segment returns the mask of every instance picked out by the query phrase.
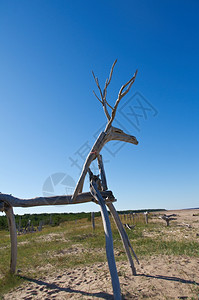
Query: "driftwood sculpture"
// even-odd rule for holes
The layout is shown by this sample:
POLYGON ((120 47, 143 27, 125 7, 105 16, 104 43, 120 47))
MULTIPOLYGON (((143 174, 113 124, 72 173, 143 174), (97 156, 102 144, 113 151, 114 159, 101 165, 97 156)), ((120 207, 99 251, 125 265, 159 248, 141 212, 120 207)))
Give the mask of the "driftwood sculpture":
POLYGON ((99 84, 98 78, 92 73, 99 91, 100 97, 97 96, 95 92, 94 93, 96 97, 102 105, 107 119, 107 124, 103 132, 100 133, 87 157, 73 195, 68 195, 48 197, 39 197, 32 199, 20 199, 7 194, 0 194, 0 211, 4 211, 7 216, 9 226, 11 242, 11 255, 10 272, 15 274, 17 261, 17 234, 13 207, 27 207, 47 205, 54 205, 75 204, 93 201, 100 205, 103 224, 105 233, 106 243, 106 253, 112 282, 114 298, 117 299, 121 299, 120 286, 115 261, 113 249, 113 243, 111 227, 107 207, 108 207, 112 215, 121 237, 133 275, 136 275, 136 271, 131 254, 131 250, 138 264, 139 262, 133 249, 116 210, 113 204, 116 200, 112 192, 108 190, 103 161, 100 152, 106 143, 112 140, 117 140, 137 145, 138 141, 134 136, 127 134, 120 129, 112 126, 118 106, 121 100, 130 90, 135 80, 137 74, 137 70, 133 77, 125 84, 121 88, 114 106, 110 105, 107 100, 107 89, 111 81, 114 67, 117 61, 115 61, 112 66, 109 77, 106 81, 104 89, 102 90, 99 84), (88 172, 90 179, 90 192, 82 193, 85 177, 88 172), (91 162, 96 159, 98 160, 99 175, 94 175, 90 169, 91 162))
POLYGON ((162 220, 166 221, 167 226, 170 226, 170 221, 177 220, 176 217, 175 219, 176 214, 167 215, 165 214, 159 218, 164 219, 162 220))

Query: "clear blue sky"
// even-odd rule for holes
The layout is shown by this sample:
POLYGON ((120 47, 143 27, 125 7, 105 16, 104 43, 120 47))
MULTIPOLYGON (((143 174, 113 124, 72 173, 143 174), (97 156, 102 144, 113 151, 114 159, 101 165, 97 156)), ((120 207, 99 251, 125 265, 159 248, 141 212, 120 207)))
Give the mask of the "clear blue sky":
MULTIPOLYGON (((163 208, 172 209, 194 207, 199 207, 199 74, 199 1, 188 1, 67 1, 8 1, 0 0, 0 7, 0 137, 1 141, 0 154, 0 192, 23 198, 42 196, 44 192, 51 194, 65 193, 68 186, 72 188, 79 175, 78 166, 72 165, 71 158, 81 164, 80 150, 94 142, 94 134, 107 122, 101 105, 93 95, 92 90, 98 92, 90 70, 94 70, 103 86, 113 61, 118 58, 108 94, 109 103, 114 104, 119 89, 133 74, 138 67, 138 75, 130 93, 122 101, 117 114, 117 120, 140 141, 138 146, 129 144, 119 149, 122 144, 110 144, 108 149, 103 150, 109 188, 113 191, 118 201, 116 205, 117 210, 148 208, 163 208), (137 107, 139 102, 147 108, 146 115, 137 107), (137 116, 132 115, 128 109, 133 109, 137 116)), ((100 210, 96 204, 79 205, 28 209, 15 209, 15 213, 87 211, 100 210)), ((85 191, 89 189, 87 180, 85 191)))

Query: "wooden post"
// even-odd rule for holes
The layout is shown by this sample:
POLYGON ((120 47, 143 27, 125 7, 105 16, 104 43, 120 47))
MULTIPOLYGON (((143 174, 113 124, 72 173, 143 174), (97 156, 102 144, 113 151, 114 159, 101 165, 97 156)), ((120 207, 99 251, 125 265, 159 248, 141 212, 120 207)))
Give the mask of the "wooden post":
POLYGON ((99 154, 97 157, 98 161, 98 165, 100 173, 101 180, 102 186, 102 190, 105 191, 108 189, 107 185, 107 181, 106 179, 104 167, 102 157, 103 156, 99 154))
POLYGON ((148 212, 144 212, 145 219, 145 223, 148 224, 148 212))
POLYGON ((132 217, 133 221, 132 220, 133 224, 135 224, 134 217, 134 213, 132 213, 132 217))
MULTIPOLYGON (((120 234, 120 236, 122 240, 124 248, 126 252, 127 257, 129 261, 131 269, 132 269, 132 274, 135 275, 136 275, 136 270, 133 261, 130 251, 129 247, 130 247, 132 251, 132 248, 130 244, 129 246, 130 242, 126 233, 124 229, 120 219, 115 208, 112 203, 107 203, 107 205, 114 219, 116 225, 120 234)), ((139 262, 136 256, 135 257, 139 265, 139 262)), ((133 254, 135 255, 135 253, 133 250, 133 254)))
POLYGON ((130 225, 131 223, 131 213, 129 211, 128 217, 130 225))
POLYGON ((118 276, 117 271, 114 254, 113 249, 113 243, 111 227, 107 209, 106 208, 105 203, 98 189, 97 190, 97 186, 96 182, 91 179, 91 193, 96 200, 99 204, 100 205, 102 218, 104 229, 106 241, 106 253, 110 272, 113 290, 114 298, 116 300, 121 300, 121 296, 120 285, 118 276))
POLYGON ((28 232, 30 232, 30 230, 31 220, 28 220, 27 229, 28 232))
POLYGON ((42 231, 42 226, 43 222, 41 221, 39 222, 38 231, 42 231))
POLYGON ((10 267, 10 271, 13 275, 14 274, 16 270, 17 258, 17 233, 15 219, 13 211, 13 209, 11 206, 7 206, 7 204, 4 209, 7 217, 10 234, 11 246, 11 256, 10 267))
POLYGON ((125 230, 124 231, 124 232, 126 236, 126 238, 128 242, 128 244, 137 262, 139 265, 139 261, 137 257, 131 244, 127 234, 125 230))
MULTIPOLYGON (((135 256, 138 263, 139 265, 139 262, 131 245, 127 235, 124 229, 119 216, 112 203, 107 203, 107 205, 114 219, 116 225, 120 234, 123 244, 125 250, 131 267, 133 276, 134 275, 136 275, 136 271, 131 254, 129 248, 129 246, 135 256)), ((107 184, 105 172, 103 164, 102 156, 100 155, 98 155, 98 166, 100 171, 102 186, 103 190, 108 189, 107 184)))
POLYGON ((19 217, 19 226, 18 231, 20 235, 21 229, 21 217, 19 217))
POLYGON ((91 212, 91 217, 92 227, 94 231, 95 229, 95 213, 93 212, 91 212))

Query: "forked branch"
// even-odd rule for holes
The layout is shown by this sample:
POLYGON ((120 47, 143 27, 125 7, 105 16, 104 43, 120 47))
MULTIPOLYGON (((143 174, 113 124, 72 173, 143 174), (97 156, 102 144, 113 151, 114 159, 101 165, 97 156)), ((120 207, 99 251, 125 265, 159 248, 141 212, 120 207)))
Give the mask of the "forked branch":
POLYGON ((108 122, 111 118, 111 117, 108 111, 107 106, 113 109, 111 105, 107 102, 106 98, 107 94, 107 88, 111 81, 114 67, 117 61, 118 60, 115 60, 111 68, 110 75, 109 73, 109 78, 106 79, 105 86, 103 92, 102 91, 97 77, 95 77, 93 70, 92 72, 93 76, 95 80, 95 81, 100 93, 101 99, 98 97, 94 91, 93 92, 97 99, 102 103, 105 114, 108 120, 108 122))
POLYGON ((133 77, 125 84, 121 88, 119 92, 118 97, 113 108, 107 101, 106 98, 107 93, 107 89, 111 81, 114 67, 117 61, 116 59, 113 64, 108 78, 105 83, 105 86, 103 92, 99 84, 98 78, 92 73, 100 94, 99 98, 93 90, 94 94, 98 100, 102 105, 106 116, 108 121, 105 130, 102 132, 100 134, 87 157, 84 165, 79 179, 72 197, 71 202, 75 202, 77 195, 82 192, 84 181, 90 165, 100 152, 105 144, 109 141, 114 140, 119 140, 125 142, 131 143, 137 145, 138 143, 137 139, 133 136, 127 134, 121 130, 112 126, 111 126, 115 116, 118 105, 122 98, 128 93, 134 82, 137 74, 137 70, 133 77), (109 114, 107 107, 111 108, 111 114, 109 114))
POLYGON ((97 96, 95 92, 93 91, 94 94, 98 100, 103 106, 104 111, 106 116, 108 120, 108 123, 106 129, 109 129, 115 117, 116 111, 119 104, 121 100, 130 90, 134 82, 138 71, 136 70, 135 74, 134 75, 127 83, 122 86, 119 92, 118 97, 114 106, 113 108, 108 102, 106 98, 107 94, 107 89, 110 83, 112 78, 113 70, 117 61, 118 60, 115 60, 111 68, 110 75, 109 73, 109 78, 106 79, 105 86, 103 92, 102 91, 97 77, 95 77, 93 70, 92 73, 95 80, 97 86, 99 90, 101 99, 97 96), (112 109, 111 117, 108 111, 107 106, 112 109))
POLYGON ((112 108, 112 112, 110 120, 108 122, 106 129, 108 129, 111 125, 115 117, 116 111, 119 104, 121 100, 130 90, 135 80, 138 70, 137 69, 134 75, 127 83, 122 86, 119 92, 118 97, 115 104, 113 110, 112 108), (126 91, 125 89, 126 87, 126 91))

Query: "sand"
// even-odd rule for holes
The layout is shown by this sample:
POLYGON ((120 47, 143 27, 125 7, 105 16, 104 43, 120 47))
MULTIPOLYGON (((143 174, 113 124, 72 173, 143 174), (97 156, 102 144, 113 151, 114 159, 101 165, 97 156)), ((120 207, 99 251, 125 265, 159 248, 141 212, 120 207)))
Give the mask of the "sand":
MULTIPOLYGON (((136 264, 137 276, 133 276, 127 262, 117 262, 117 266, 123 299, 199 299, 199 258, 194 258, 183 256, 167 256, 159 255, 140 259, 140 265, 136 264)), ((51 273, 49 269, 49 275, 39 279, 25 278, 29 281, 3 296, 5 300, 14 299, 67 299, 113 299, 111 281, 107 263, 97 263, 93 265, 64 270, 51 273)), ((194 235, 197 239, 196 233, 199 228, 199 216, 192 216, 198 214, 199 210, 181 210, 169 212, 167 214, 174 213, 178 215, 178 224, 186 227, 190 229, 189 224, 194 230, 194 235)))

